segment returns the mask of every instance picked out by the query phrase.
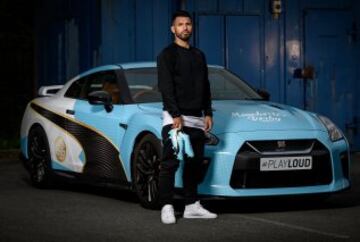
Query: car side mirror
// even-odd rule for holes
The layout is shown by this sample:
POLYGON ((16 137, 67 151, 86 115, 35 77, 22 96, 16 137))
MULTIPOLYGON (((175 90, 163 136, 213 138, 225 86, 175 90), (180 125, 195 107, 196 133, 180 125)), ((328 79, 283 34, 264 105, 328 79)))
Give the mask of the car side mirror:
POLYGON ((104 91, 94 91, 88 94, 88 102, 92 105, 104 105, 104 107, 107 112, 111 112, 113 108, 112 102, 112 98, 110 94, 108 92, 104 91))
POLYGON ((263 89, 258 89, 256 90, 259 95, 266 101, 269 101, 270 99, 270 93, 267 91, 263 89))

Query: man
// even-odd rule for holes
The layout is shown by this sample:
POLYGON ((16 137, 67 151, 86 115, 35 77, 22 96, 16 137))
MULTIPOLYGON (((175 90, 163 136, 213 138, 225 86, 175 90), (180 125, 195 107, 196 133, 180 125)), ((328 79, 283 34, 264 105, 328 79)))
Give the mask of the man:
POLYGON ((175 174, 180 162, 176 158, 168 132, 175 128, 181 130, 190 137, 190 141, 194 154, 193 158, 186 157, 184 164, 183 175, 183 184, 185 200, 185 210, 183 216, 185 218, 215 218, 218 216, 203 208, 199 201, 197 201, 197 188, 199 177, 200 165, 203 161, 205 136, 204 132, 210 131, 213 126, 210 87, 207 66, 204 54, 198 49, 190 46, 189 42, 192 32, 192 19, 188 12, 184 11, 177 11, 173 16, 171 30, 175 38, 174 42, 164 49, 158 57, 158 84, 163 100, 163 127, 162 131, 163 145, 163 158, 160 165, 159 184, 159 198, 162 206, 161 213, 161 221, 166 224, 172 224, 176 222, 173 205, 173 199, 175 174))

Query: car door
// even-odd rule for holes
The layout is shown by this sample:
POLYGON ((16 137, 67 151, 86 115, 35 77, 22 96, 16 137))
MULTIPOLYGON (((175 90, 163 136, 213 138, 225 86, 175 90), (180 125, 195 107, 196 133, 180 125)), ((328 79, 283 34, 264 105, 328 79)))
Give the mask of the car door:
POLYGON ((119 145, 126 130, 119 125, 121 121, 121 117, 125 106, 120 104, 118 79, 115 71, 111 70, 96 73, 88 76, 75 103, 74 110, 73 109, 75 121, 72 127, 68 126, 69 132, 76 135, 82 146, 83 151, 79 157, 73 157, 76 164, 76 159, 81 159, 84 164, 83 168, 81 172, 84 176, 94 177, 111 180, 116 180, 120 182, 127 182, 127 179, 123 164, 120 157, 119 145), (88 95, 94 91, 106 91, 113 97, 113 109, 109 112, 105 110, 104 105, 91 105, 88 101, 88 95))

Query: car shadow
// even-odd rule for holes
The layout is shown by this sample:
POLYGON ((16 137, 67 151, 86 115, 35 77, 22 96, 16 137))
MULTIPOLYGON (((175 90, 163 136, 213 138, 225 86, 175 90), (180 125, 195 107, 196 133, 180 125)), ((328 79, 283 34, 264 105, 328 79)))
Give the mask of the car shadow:
MULTIPOLYGON (((352 188, 349 190, 334 194, 328 197, 326 196, 303 196, 281 197, 250 198, 232 199, 222 199, 206 198, 201 200, 201 203, 210 210, 220 214, 233 213, 251 214, 252 213, 281 212, 311 210, 321 210, 343 208, 360 206, 360 160, 353 161, 351 173, 352 183, 352 188)), ((101 186, 85 184, 73 182, 58 182, 51 189, 56 189, 89 194, 116 199, 130 203, 139 203, 135 193, 129 190, 120 189, 114 186, 101 186)), ((176 198, 174 206, 176 211, 183 211, 184 207, 184 200, 180 198, 176 198)), ((32 185, 28 175, 25 171, 22 175, 22 180, 30 186, 32 185)))
POLYGON ((202 203, 206 208, 212 211, 220 214, 233 213, 239 213, 246 214, 257 213, 280 212, 298 211, 313 210, 321 210, 352 207, 360 206, 360 199, 358 198, 350 200, 344 197, 339 197, 339 195, 334 195, 328 198, 319 196, 315 197, 286 197, 258 198, 244 199, 222 200, 203 200, 202 203))
MULTIPOLYGON (((77 193, 82 193, 89 194, 101 197, 105 197, 120 200, 124 202, 134 203, 138 203, 138 200, 134 192, 130 190, 121 189, 115 185, 107 184, 100 185, 88 184, 70 181, 66 181, 62 179, 58 180, 47 189, 51 190, 55 190, 66 191, 77 193)), ((22 175, 22 181, 28 185, 33 187, 32 183, 27 173, 22 175)), ((33 188, 36 189, 38 188, 33 188)))
POLYGON ((133 192, 129 190, 119 189, 118 187, 110 185, 96 185, 72 183, 62 183, 57 185, 56 189, 66 190, 68 191, 80 193, 84 193, 98 196, 110 198, 123 201, 123 202, 134 203, 138 203, 138 200, 136 196, 133 192))

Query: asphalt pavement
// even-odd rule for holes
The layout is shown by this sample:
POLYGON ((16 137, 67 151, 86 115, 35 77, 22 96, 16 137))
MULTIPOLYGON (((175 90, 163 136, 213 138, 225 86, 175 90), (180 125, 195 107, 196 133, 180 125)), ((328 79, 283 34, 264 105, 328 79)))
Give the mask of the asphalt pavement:
POLYGON ((18 159, 0 159, 0 241, 62 241, 188 241, 339 241, 360 241, 360 155, 352 163, 352 189, 335 195, 322 202, 311 199, 290 198, 284 199, 217 200, 211 200, 203 201, 204 206, 220 215, 216 220, 193 220, 181 218, 183 206, 181 199, 176 202, 176 211, 178 219, 176 225, 164 225, 160 223, 160 211, 144 209, 140 206, 132 192, 109 188, 69 184, 60 185, 53 189, 43 190, 32 187, 27 173, 18 159))

